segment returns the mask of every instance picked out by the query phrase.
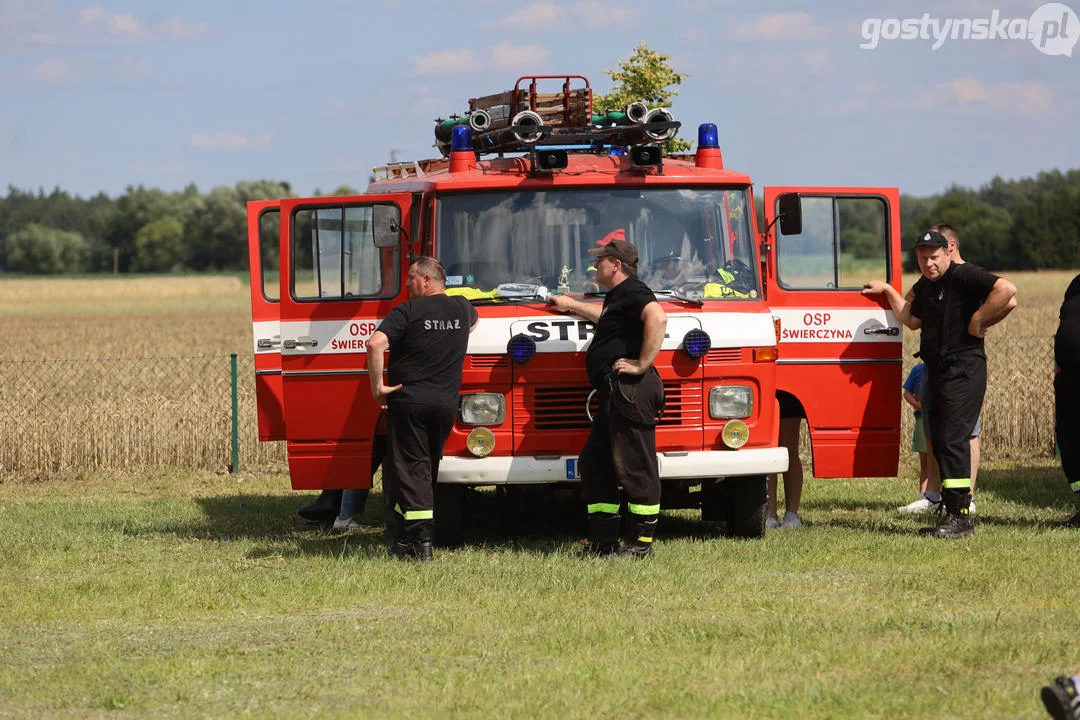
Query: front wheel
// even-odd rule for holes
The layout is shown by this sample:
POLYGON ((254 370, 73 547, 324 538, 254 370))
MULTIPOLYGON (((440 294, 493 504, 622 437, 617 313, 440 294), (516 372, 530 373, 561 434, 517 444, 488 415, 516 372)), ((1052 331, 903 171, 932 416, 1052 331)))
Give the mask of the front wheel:
POLYGON ((766 505, 766 475, 749 476, 726 478, 722 483, 726 487, 727 506, 725 535, 736 538, 755 539, 765 537, 766 505))

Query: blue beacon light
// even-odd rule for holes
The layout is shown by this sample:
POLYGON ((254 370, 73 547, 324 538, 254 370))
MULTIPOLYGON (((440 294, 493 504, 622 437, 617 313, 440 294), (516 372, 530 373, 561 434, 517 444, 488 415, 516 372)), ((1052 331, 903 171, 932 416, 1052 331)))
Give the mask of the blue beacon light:
POLYGON ((711 348, 711 338, 705 331, 698 329, 692 329, 685 336, 683 342, 683 347, 687 354, 694 358, 699 358, 705 356, 711 348))
POLYGON ((698 147, 708 149, 719 148, 718 139, 718 133, 716 125, 712 123, 702 123, 698 129, 698 147))
POLYGON ((472 130, 470 126, 466 125, 453 126, 451 141, 451 152, 470 152, 473 150, 472 141, 472 130))
POLYGON ((507 351, 513 361, 518 363, 523 364, 532 358, 536 352, 536 343, 532 337, 522 334, 517 334, 510 339, 507 346, 507 351))

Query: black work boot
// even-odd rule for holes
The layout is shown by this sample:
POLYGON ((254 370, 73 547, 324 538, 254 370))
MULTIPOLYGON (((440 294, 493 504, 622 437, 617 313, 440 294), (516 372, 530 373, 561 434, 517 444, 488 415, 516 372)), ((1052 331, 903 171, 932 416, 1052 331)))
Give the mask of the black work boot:
POLYGON ((621 556, 643 559, 648 557, 652 554, 655 531, 658 521, 658 516, 640 516, 632 525, 631 530, 632 534, 620 552, 621 556))
POLYGON ((582 551, 582 556, 608 556, 617 555, 621 549, 619 540, 621 521, 620 515, 616 514, 599 512, 590 514, 588 519, 590 535, 588 543, 582 551))
POLYGON ((943 502, 947 512, 945 518, 928 533, 932 536, 942 538, 956 538, 970 536, 974 531, 973 523, 969 514, 969 506, 971 498, 970 492, 962 489, 944 489, 942 492, 943 502))
POLYGON ((301 507, 297 512, 300 517, 311 522, 330 524, 338 517, 342 498, 343 490, 323 490, 315 501, 301 507))
POLYGON ((1057 522, 1056 525, 1059 527, 1080 527, 1080 512, 1078 512, 1066 520, 1057 522))
POLYGON ((389 555, 396 559, 405 559, 429 562, 433 560, 433 538, 434 524, 431 519, 423 520, 402 521, 399 526, 397 534, 389 549, 389 555))
POLYGON ((1073 680, 1060 675, 1052 685, 1044 686, 1041 690, 1040 697, 1046 709, 1055 720, 1080 720, 1080 696, 1073 680))

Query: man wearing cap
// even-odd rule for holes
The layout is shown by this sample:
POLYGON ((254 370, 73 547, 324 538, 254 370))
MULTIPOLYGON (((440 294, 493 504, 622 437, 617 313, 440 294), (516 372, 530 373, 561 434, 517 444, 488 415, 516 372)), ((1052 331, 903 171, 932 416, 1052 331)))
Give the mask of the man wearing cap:
POLYGON ((593 322, 597 328, 586 354, 586 370, 599 399, 599 409, 579 459, 590 529, 588 554, 645 557, 651 555, 660 506, 660 485, 654 428, 664 404, 663 384, 653 365, 666 332, 667 317, 651 290, 637 278, 638 251, 636 247, 614 233, 605 238, 602 246, 588 251, 596 260, 596 280, 606 291, 603 305, 554 294, 549 301, 560 310, 574 313, 593 322), (625 494, 632 521, 626 547, 620 547, 620 484, 625 494))
POLYGON ((986 359, 983 339, 989 327, 1003 319, 1015 305, 1016 288, 1012 283, 971 264, 957 264, 949 259, 947 237, 931 229, 917 239, 915 249, 922 276, 913 288, 912 300, 908 302, 889 284, 876 280, 867 284, 862 293, 869 295, 885 294, 896 317, 910 329, 921 329, 920 356, 929 371, 929 389, 934 401, 928 412, 933 452, 941 471, 943 501, 948 515, 928 534, 946 538, 969 536, 974 532, 969 512, 971 493, 969 437, 980 414, 986 386, 986 359))

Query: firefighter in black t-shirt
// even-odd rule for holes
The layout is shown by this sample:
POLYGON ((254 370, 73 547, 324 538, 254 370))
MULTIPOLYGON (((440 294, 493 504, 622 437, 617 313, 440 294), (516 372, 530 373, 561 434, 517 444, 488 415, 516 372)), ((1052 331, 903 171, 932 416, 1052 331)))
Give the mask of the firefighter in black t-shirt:
MULTIPOLYGON (((1056 434, 1062 462, 1062 468, 1073 492, 1080 498, 1080 273, 1072 281, 1066 291, 1059 315, 1059 324, 1055 337, 1054 351, 1055 355, 1055 414, 1056 434)), ((1060 524, 1071 527, 1080 527, 1080 511, 1060 524)))
POLYGON ((596 324, 596 331, 586 355, 586 370, 599 399, 599 410, 579 459, 590 528, 589 554, 646 557, 651 554, 660 507, 660 485, 654 428, 664 404, 663 384, 653 364, 665 335, 667 317, 650 288, 637 278, 637 247, 622 239, 612 239, 588 252, 597 259, 597 282, 607 291, 602 307, 594 302, 576 300, 564 295, 552 295, 551 302, 561 310, 573 312, 596 324), (623 488, 632 520, 626 546, 620 548, 620 484, 623 488))
POLYGON ((947 237, 931 229, 919 237, 914 246, 922 276, 913 288, 913 298, 909 303, 889 284, 875 280, 867 284, 864 294, 885 293, 896 317, 909 328, 921 330, 920 357, 926 363, 933 402, 929 411, 929 426, 934 455, 940 467, 946 517, 928 533, 938 537, 960 537, 972 534, 973 526, 969 513, 971 495, 969 438, 980 414, 986 386, 986 359, 983 340, 989 327, 1003 319, 1015 306, 1016 287, 1012 284, 969 263, 961 264, 949 262, 947 237))
POLYGON ((396 306, 384 319, 367 344, 367 366, 372 396, 389 415, 387 451, 383 462, 384 484, 395 492, 397 531, 389 552, 392 557, 432 560, 434 486, 445 443, 454 425, 469 335, 478 320, 477 312, 465 298, 445 295, 445 269, 437 259, 425 256, 413 261, 408 274, 409 300, 396 306), (383 380, 383 352, 390 348, 389 387, 383 380))

